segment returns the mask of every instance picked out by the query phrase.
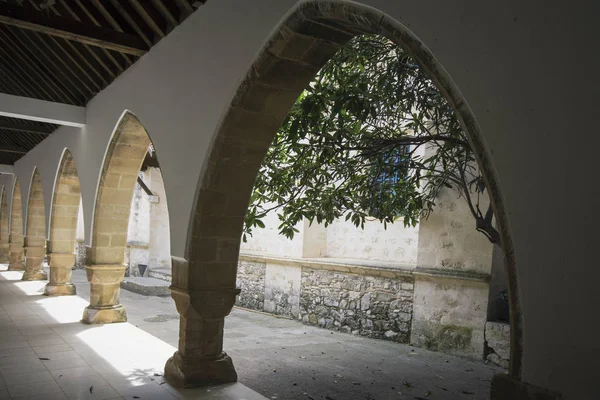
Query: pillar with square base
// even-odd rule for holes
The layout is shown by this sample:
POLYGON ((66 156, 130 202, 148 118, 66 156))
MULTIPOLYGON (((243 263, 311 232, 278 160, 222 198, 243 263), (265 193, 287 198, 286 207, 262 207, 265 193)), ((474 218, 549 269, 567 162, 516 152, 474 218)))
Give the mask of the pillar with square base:
POLYGON ((24 250, 23 245, 19 240, 12 241, 12 238, 10 244, 9 242, 10 263, 8 267, 8 271, 21 271, 25 270, 24 257, 24 250))
MULTIPOLYGON (((223 350, 223 330, 225 317, 229 314, 240 291, 235 288, 204 288, 194 289, 186 287, 187 279, 183 278, 177 283, 174 277, 183 275, 175 273, 176 263, 174 260, 173 265, 173 273, 174 281, 171 287, 171 294, 176 304, 177 310, 180 315, 179 344, 178 349, 166 363, 164 375, 167 380, 176 387, 192 387, 213 384, 229 383, 237 381, 237 375, 232 360, 223 350)), ((186 265, 182 270, 188 269, 186 265)))
POLYGON ((72 270, 75 260, 75 253, 49 253, 49 283, 45 286, 44 295, 51 296, 76 295, 76 289, 71 280, 72 274, 72 270))
POLYGON ((85 268, 88 280, 90 283, 90 305, 84 309, 82 322, 88 324, 100 324, 126 322, 127 318, 125 309, 120 303, 120 283, 123 281, 126 268, 126 265, 120 264, 105 264, 101 265, 86 265, 85 268))
POLYGON ((42 239, 26 237, 25 240, 24 252, 25 256, 25 270, 21 280, 27 281, 40 280, 46 280, 48 277, 46 272, 42 268, 43 262, 46 254, 45 239, 42 239))

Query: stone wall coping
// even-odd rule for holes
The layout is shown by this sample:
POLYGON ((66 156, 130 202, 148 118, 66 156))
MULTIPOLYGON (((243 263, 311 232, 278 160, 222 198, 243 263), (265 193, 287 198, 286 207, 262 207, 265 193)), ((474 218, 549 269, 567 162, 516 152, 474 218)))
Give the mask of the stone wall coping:
POLYGON ((137 248, 142 248, 146 249, 149 248, 149 244, 148 242, 136 241, 128 241, 127 244, 128 247, 137 248))
POLYGON ((420 277, 425 278, 445 278, 455 280, 470 281, 474 282, 489 283, 491 276, 490 274, 481 273, 472 271, 467 271, 449 270, 436 268, 424 267, 418 267, 414 270, 414 274, 420 277))
POLYGON ((350 273, 361 275, 392 278, 396 278, 409 276, 413 277, 417 276, 427 278, 441 278, 477 282, 488 283, 490 279, 490 275, 469 271, 453 271, 434 268, 416 267, 410 264, 395 264, 388 262, 380 262, 372 260, 347 260, 334 258, 330 259, 322 258, 289 258, 255 254, 243 252, 239 254, 239 261, 260 262, 265 262, 276 263, 280 265, 305 267, 308 268, 341 272, 350 273))

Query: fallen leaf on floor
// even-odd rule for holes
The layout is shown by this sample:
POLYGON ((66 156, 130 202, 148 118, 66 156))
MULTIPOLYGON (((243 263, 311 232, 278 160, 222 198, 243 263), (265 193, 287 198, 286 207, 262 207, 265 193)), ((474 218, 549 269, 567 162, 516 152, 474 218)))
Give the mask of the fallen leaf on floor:
POLYGON ((41 361, 47 360, 51 360, 49 358, 43 357, 39 357, 39 360, 43 360, 41 361))
POLYGON ((402 383, 404 384, 403 385, 406 387, 411 388, 413 387, 411 383, 406 381, 402 383))
POLYGON ((301 359, 306 359, 306 357, 304 356, 300 356, 301 359))
POLYGON ((154 373, 154 376, 162 376, 162 374, 158 373, 154 373))
POLYGON ((90 386, 89 391, 90 393, 94 393, 93 392, 94 387, 92 386, 94 385, 90 386))
POLYGON ((431 391, 428 391, 425 393, 425 397, 429 397, 432 393, 431 391))
POLYGON ((464 394, 470 395, 474 394, 474 392, 466 391, 467 390, 462 390, 461 393, 464 394))
POLYGON ((448 391, 446 390, 448 389, 442 386, 436 385, 436 386, 444 391, 448 391))

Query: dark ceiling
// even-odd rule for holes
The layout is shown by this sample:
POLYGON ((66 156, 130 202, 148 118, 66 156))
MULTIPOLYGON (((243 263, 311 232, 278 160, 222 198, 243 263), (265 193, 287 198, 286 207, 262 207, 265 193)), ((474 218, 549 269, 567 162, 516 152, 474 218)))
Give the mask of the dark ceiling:
MULTIPOLYGON (((15 95, 81 106, 85 104, 206 1, 180 0, 0 0, 0 92, 15 95)), ((0 117, 0 164, 12 164, 56 129, 55 125, 10 118, 0 117)))

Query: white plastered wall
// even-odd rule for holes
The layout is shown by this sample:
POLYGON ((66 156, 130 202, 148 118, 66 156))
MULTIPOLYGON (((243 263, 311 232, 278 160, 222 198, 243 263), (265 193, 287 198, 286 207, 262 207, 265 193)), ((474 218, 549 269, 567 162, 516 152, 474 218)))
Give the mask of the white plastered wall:
MULTIPOLYGON (((562 391, 568 399, 588 399, 599 391, 600 349, 593 326, 600 326, 600 314, 590 311, 590 305, 597 303, 596 287, 600 273, 596 261, 596 234, 591 232, 589 212, 598 206, 596 178, 596 145, 577 146, 577 151, 568 151, 568 143, 588 143, 593 136, 588 117, 596 114, 600 60, 596 50, 600 27, 596 21, 599 3, 571 3, 562 7, 548 7, 545 2, 461 2, 365 0, 361 2, 378 8, 412 31, 431 51, 448 72, 472 109, 497 169, 514 242, 524 319, 524 381, 562 391)), ((86 129, 61 128, 14 165, 21 184, 24 204, 33 167, 40 167, 48 213, 55 173, 63 147, 68 147, 75 159, 81 182, 86 231, 90 232, 96 188, 105 150, 114 127, 125 108, 135 113, 146 127, 156 147, 162 170, 169 204, 172 255, 184 256, 188 229, 196 187, 209 145, 240 81, 275 28, 295 4, 295 0, 210 1, 88 104, 86 129)))

